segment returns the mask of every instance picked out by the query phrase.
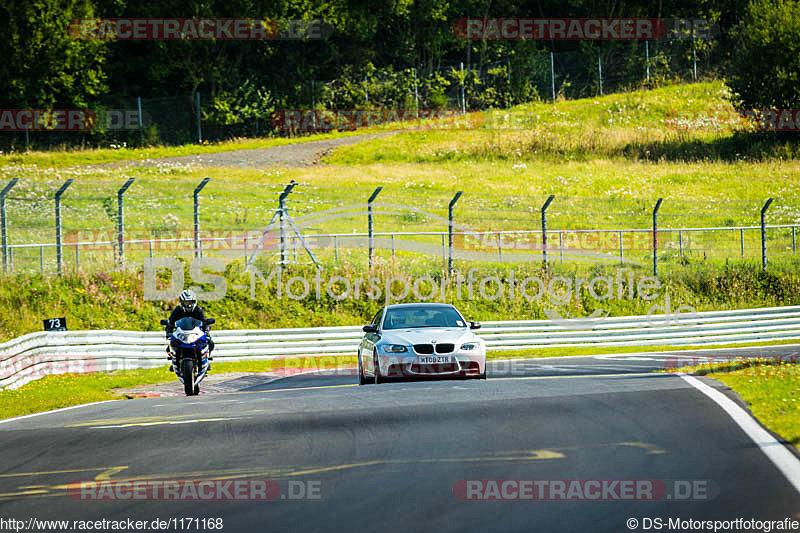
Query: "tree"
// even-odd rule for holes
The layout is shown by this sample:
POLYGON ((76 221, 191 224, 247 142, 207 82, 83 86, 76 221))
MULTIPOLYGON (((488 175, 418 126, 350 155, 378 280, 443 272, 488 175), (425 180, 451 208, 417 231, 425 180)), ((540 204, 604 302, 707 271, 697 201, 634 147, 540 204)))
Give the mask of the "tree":
POLYGON ((0 107, 25 108, 86 107, 106 90, 106 75, 104 69, 106 43, 100 41, 82 40, 72 37, 68 32, 70 20, 94 17, 90 0, 32 0, 0 4, 0 29, 5 37, 0 42, 0 107))
POLYGON ((727 83, 733 94, 735 104, 742 109, 800 109, 800 0, 756 0, 750 4, 742 22, 734 28, 734 42, 738 44, 731 58, 727 79, 727 83))

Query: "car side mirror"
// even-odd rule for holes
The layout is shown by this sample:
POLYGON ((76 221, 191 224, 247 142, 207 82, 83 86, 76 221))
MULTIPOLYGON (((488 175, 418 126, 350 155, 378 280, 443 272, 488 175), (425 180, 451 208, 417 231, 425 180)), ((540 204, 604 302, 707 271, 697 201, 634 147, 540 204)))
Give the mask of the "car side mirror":
POLYGON ((204 320, 204 325, 206 325, 206 326, 215 324, 215 320, 214 318, 211 318, 204 320))
POLYGON ((165 319, 163 319, 159 321, 162 326, 166 326, 169 325, 169 321, 165 319))
POLYGON ((379 330, 378 329, 377 325, 372 324, 368 324, 364 326, 363 326, 362 330, 367 333, 375 333, 379 330))
POLYGON ((481 323, 473 321, 471 321, 470 324, 470 329, 472 330, 476 330, 481 328, 482 327, 481 323))

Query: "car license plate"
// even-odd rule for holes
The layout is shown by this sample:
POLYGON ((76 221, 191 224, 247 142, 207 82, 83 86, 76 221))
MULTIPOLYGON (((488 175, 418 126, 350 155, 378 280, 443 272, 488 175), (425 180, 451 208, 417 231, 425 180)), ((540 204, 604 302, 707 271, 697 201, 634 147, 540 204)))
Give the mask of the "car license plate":
POLYGON ((428 356, 419 358, 419 363, 424 364, 431 364, 448 363, 452 362, 449 356, 428 356))

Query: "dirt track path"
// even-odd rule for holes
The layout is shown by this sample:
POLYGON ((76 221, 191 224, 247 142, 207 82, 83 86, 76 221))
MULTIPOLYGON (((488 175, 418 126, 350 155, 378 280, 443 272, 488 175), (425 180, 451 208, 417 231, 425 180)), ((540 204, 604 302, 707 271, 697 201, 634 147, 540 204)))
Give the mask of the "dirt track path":
POLYGON ((363 141, 390 135, 397 132, 384 132, 386 133, 369 134, 316 141, 300 142, 286 145, 257 149, 238 150, 222 152, 118 162, 111 164, 116 167, 125 166, 154 166, 167 163, 179 163, 204 167, 231 167, 254 168, 279 167, 294 167, 318 164, 323 157, 340 146, 355 144, 363 141))

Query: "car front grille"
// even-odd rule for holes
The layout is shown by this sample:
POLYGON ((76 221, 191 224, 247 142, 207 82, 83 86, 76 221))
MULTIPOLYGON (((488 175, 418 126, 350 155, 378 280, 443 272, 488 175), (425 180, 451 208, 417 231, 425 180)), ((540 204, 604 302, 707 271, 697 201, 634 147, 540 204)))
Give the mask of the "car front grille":
POLYGON ((439 354, 453 353, 455 346, 451 343, 434 344, 417 344, 413 345, 414 350, 417 354, 428 355, 433 354, 435 350, 435 352, 439 354))

